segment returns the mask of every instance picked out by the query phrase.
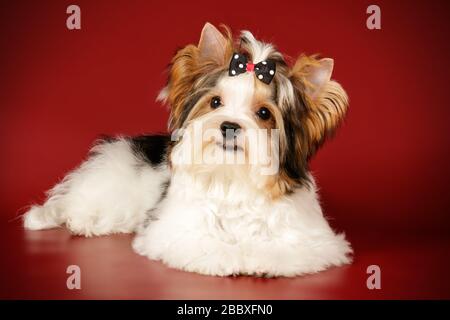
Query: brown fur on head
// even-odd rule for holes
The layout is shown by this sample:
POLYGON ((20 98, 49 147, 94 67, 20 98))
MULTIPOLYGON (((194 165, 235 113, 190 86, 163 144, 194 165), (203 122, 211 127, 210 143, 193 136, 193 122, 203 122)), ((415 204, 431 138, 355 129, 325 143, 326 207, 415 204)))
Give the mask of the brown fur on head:
MULTIPOLYGON (((220 84, 229 78, 227 72, 233 52, 239 52, 248 56, 249 60, 256 63, 269 58, 276 62, 276 73, 270 85, 262 83, 255 78, 252 86, 253 98, 246 107, 246 116, 258 128, 275 128, 280 130, 280 150, 279 155, 280 171, 266 180, 265 187, 272 196, 276 197, 291 191, 296 187, 305 186, 309 183, 308 161, 323 143, 336 129, 344 117, 348 104, 347 95, 340 85, 331 79, 333 59, 320 59, 316 56, 301 55, 293 66, 288 66, 283 57, 273 46, 256 40, 250 32, 244 31, 238 41, 234 43, 228 28, 224 27, 224 34, 208 23, 204 26, 198 45, 189 45, 178 51, 172 60, 168 83, 159 96, 170 105, 170 116, 169 127, 171 131, 188 126, 193 120, 206 114, 219 111, 209 109, 208 102, 212 95, 220 95, 220 84), (262 105, 266 105, 271 113, 271 119, 264 122, 251 114, 262 105)), ((234 78, 245 77, 240 75, 234 78)))
POLYGON ((161 93, 159 98, 166 101, 170 106, 169 130, 174 130, 182 127, 183 123, 186 119, 189 111, 197 101, 195 94, 198 89, 210 85, 208 79, 205 75, 215 74, 225 69, 232 54, 233 46, 231 32, 226 26, 223 26, 225 34, 220 33, 213 25, 206 23, 203 28, 198 46, 191 44, 186 46, 178 51, 173 58, 171 62, 168 83, 161 93))
POLYGON ((333 134, 344 117, 346 113, 348 105, 348 97, 340 84, 335 81, 331 80, 331 76, 334 64, 333 60, 329 58, 317 59, 317 56, 311 56, 301 55, 297 60, 290 73, 290 77, 298 95, 302 97, 305 103, 307 109, 304 124, 307 136, 308 148, 308 157, 312 156, 323 143, 325 139, 333 134))

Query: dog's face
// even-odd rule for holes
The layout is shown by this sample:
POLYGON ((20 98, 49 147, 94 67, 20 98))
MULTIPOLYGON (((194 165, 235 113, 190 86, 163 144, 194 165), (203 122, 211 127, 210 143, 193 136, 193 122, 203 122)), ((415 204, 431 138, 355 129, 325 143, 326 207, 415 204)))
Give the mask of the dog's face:
POLYGON ((230 178, 239 176, 241 180, 248 180, 258 189, 263 189, 266 193, 275 198, 291 191, 296 187, 308 184, 308 161, 328 136, 333 133, 345 115, 348 102, 345 92, 337 82, 330 80, 334 60, 300 56, 293 66, 288 66, 283 57, 273 46, 256 40, 250 32, 244 31, 236 45, 227 29, 224 35, 208 22, 204 27, 198 45, 189 45, 178 51, 172 61, 168 84, 161 92, 160 98, 168 103, 171 111, 169 129, 181 137, 171 150, 171 164, 175 170, 182 168, 196 174, 205 172, 230 178), (240 63, 244 56, 248 64, 240 63), (264 74, 255 69, 265 68, 264 74), (235 64, 230 63, 235 58, 235 64))

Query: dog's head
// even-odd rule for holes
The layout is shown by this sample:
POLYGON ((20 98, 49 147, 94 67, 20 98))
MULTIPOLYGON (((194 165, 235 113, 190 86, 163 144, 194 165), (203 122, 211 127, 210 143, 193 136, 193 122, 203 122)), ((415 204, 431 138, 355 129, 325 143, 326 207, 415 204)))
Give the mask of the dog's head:
POLYGON ((323 143, 335 130, 345 115, 348 103, 347 95, 340 85, 331 79, 333 60, 328 58, 320 59, 315 56, 300 56, 293 65, 288 65, 283 56, 273 45, 256 40, 250 32, 244 30, 235 42, 226 26, 223 33, 208 23, 203 28, 198 45, 188 45, 177 52, 171 63, 167 85, 161 92, 159 98, 170 105, 169 129, 176 137, 181 137, 171 150, 171 163, 175 171, 181 168, 193 172, 223 173, 224 177, 240 176, 239 180, 250 179, 256 188, 263 189, 274 198, 292 191, 295 187, 308 185, 308 161, 323 143), (180 162, 180 156, 185 160, 187 155, 189 160, 180 162), (269 167, 273 170, 261 170, 269 167))

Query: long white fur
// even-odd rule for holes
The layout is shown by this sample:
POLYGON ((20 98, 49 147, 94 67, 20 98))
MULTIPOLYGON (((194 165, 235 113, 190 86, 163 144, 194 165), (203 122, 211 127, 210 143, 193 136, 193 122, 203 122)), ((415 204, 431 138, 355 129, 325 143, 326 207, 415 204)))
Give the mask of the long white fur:
MULTIPOLYGON (((138 231, 132 245, 135 251, 152 259, 159 260, 172 267, 204 274, 224 276, 235 274, 278 276, 292 276, 321 271, 329 267, 349 263, 352 250, 343 234, 336 234, 330 227, 323 215, 316 192, 316 185, 300 188, 273 201, 254 181, 268 177, 255 177, 255 173, 244 166, 212 165, 199 170, 194 166, 175 166, 170 173, 166 163, 155 169, 136 155, 126 139, 120 138, 116 142, 99 144, 94 147, 94 155, 49 192, 49 198, 43 206, 34 206, 24 215, 24 225, 26 229, 37 230, 51 228, 65 224, 73 233, 88 236, 122 232, 127 233, 138 231), (164 183, 170 179, 170 185, 163 200, 159 202, 162 196, 164 183), (143 223, 151 209, 153 219, 146 227, 143 223)), ((245 127, 256 125, 251 119, 251 99, 254 89, 253 75, 246 74, 231 78, 225 77, 218 84, 224 103, 216 115, 204 117, 206 127, 218 119, 234 119, 245 127)), ((264 59, 272 48, 261 47, 251 34, 243 33, 246 37, 255 41, 255 55, 258 61, 264 59)), ((173 150, 172 157, 193 149, 182 140, 173 150)))
POLYGON ((193 177, 187 173, 175 173, 167 197, 158 207, 156 220, 138 234, 133 243, 134 249, 139 253, 155 260, 161 260, 171 267, 204 274, 224 276, 235 274, 244 274, 274 276, 292 276, 321 271, 330 266, 338 266, 350 262, 351 249, 343 235, 336 235, 331 229, 323 216, 314 188, 309 189, 299 189, 293 194, 274 202, 268 199, 262 194, 234 176, 235 182, 224 188, 223 182, 208 184, 206 190, 201 177, 193 177))
POLYGON ((154 207, 161 196, 164 183, 169 179, 169 171, 165 165, 154 169, 133 153, 129 143, 126 139, 120 138, 115 142, 98 144, 92 150, 93 155, 77 169, 66 176, 63 181, 48 192, 49 198, 43 206, 34 206, 24 215, 24 225, 26 229, 37 230, 52 228, 64 224, 74 233, 87 236, 134 232, 138 225, 145 220, 147 212, 154 207))
MULTIPOLYGON (((344 236, 335 234, 329 226, 322 213, 316 194, 316 187, 296 189, 295 193, 274 201, 258 187, 254 180, 254 173, 244 168, 223 165, 202 167, 198 171, 194 165, 175 167, 172 173, 171 182, 166 199, 160 203, 155 211, 156 220, 140 231, 132 244, 137 252, 152 259, 161 260, 171 267, 211 275, 251 274, 271 276, 292 276, 320 271, 332 265, 341 265, 350 262, 351 249, 344 236)), ((231 114, 241 125, 249 116, 254 81, 250 73, 233 78, 226 77, 220 81, 217 87, 221 90, 224 106, 217 110, 217 117, 227 120, 231 114)), ((189 152, 191 146, 182 141, 173 149, 172 156, 177 157, 179 153, 189 152)), ((214 111, 212 115, 198 121, 214 122, 214 111)))

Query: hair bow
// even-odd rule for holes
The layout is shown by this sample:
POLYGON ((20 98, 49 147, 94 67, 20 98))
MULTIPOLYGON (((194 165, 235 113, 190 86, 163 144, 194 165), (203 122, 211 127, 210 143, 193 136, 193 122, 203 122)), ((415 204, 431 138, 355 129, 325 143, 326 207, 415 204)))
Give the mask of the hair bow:
POLYGON ((269 59, 260 62, 256 64, 247 61, 247 57, 238 53, 233 53, 229 68, 229 76, 235 76, 247 72, 254 72, 257 78, 261 81, 266 84, 270 84, 275 74, 276 69, 276 65, 274 61, 269 59))

